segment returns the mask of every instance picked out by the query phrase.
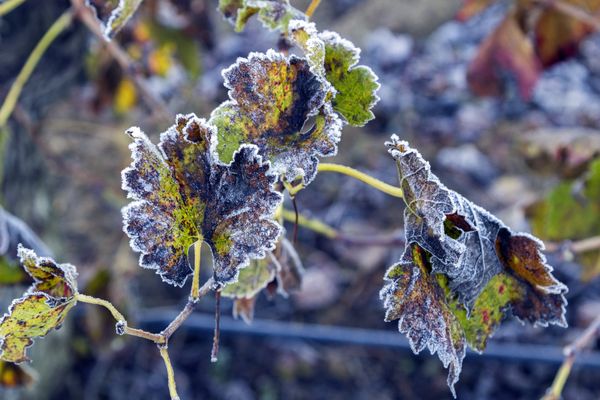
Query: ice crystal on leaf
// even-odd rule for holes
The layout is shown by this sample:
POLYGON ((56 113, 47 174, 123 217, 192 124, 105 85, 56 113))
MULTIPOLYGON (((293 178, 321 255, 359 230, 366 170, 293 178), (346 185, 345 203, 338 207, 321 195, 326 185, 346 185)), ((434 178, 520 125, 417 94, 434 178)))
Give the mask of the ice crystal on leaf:
POLYGON ((444 365, 449 368, 448 383, 454 394, 454 385, 458 380, 465 352, 465 342, 477 351, 483 351, 488 339, 505 317, 511 314, 524 321, 543 326, 550 324, 565 326, 566 287, 554 278, 543 254, 543 244, 531 235, 513 232, 493 215, 441 184, 421 155, 398 137, 392 135, 392 140, 386 144, 397 165, 406 206, 405 215, 406 248, 400 262, 389 269, 385 278, 386 283, 380 294, 385 306, 387 321, 399 319, 399 330, 407 335, 414 351, 418 352, 427 347, 432 353, 437 352, 444 365))
MULTIPOLYGON (((144 0, 119 0, 117 5, 111 11, 106 21, 101 20, 102 24, 103 33, 106 40, 110 40, 131 18, 143 1, 144 0)), ((97 1, 86 0, 86 5, 94 11, 99 18, 100 16, 98 10, 95 5, 97 1)), ((101 1, 100 4, 107 3, 106 1, 101 1)))
POLYGON ((75 297, 77 293, 76 274, 75 267, 69 264, 58 264, 50 258, 38 257, 32 250, 19 246, 18 255, 25 270, 33 279, 33 284, 21 298, 14 300, 8 311, 0 321, 0 359, 9 362, 20 363, 28 360, 26 352, 27 348, 32 345, 34 338, 44 336, 52 330, 60 327, 69 310, 76 304, 75 297))
POLYGON ((141 253, 139 265, 156 270, 167 283, 182 286, 192 271, 187 258, 188 248, 199 239, 205 241, 213 252, 215 283, 222 284, 235 280, 240 269, 246 266, 250 259, 264 258, 265 252, 274 248, 281 227, 271 217, 282 198, 272 187, 275 181, 268 162, 263 161, 256 146, 244 144, 235 151, 229 164, 221 163, 216 153, 217 139, 214 127, 192 114, 185 116, 179 114, 175 125, 162 134, 157 147, 137 128, 132 128, 127 132, 134 140, 130 147, 133 159, 132 165, 123 171, 123 187, 135 201, 123 209, 124 229, 131 239, 132 248, 141 253))
POLYGON ((335 156, 340 136, 341 122, 326 100, 330 92, 330 85, 312 72, 307 61, 294 56, 287 57, 270 49, 267 53, 251 53, 248 58, 239 58, 237 62, 223 72, 230 99, 213 111, 209 122, 217 127, 218 137, 217 149, 220 159, 226 162, 231 160, 234 152, 241 144, 250 143, 258 146, 260 154, 272 163, 274 171, 289 181, 302 177, 304 184, 308 184, 317 173, 318 157, 335 156))

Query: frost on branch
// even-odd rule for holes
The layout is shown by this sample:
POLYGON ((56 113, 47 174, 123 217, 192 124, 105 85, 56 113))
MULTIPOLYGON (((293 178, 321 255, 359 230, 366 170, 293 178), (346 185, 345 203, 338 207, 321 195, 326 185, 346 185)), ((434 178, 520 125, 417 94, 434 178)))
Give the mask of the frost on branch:
POLYGON ((260 154, 271 162, 276 173, 282 175, 290 182, 301 176, 306 185, 316 176, 319 155, 322 157, 335 155, 340 138, 341 122, 326 100, 330 92, 330 86, 311 71, 308 62, 295 56, 287 57, 270 49, 266 54, 252 52, 248 58, 239 58, 237 62, 223 72, 230 99, 213 111, 209 122, 217 127, 219 141, 217 148, 220 159, 227 162, 231 159, 235 150, 243 143, 250 143, 258 146, 260 154))
POLYGON ((542 253, 543 245, 539 240, 525 233, 514 233, 498 219, 480 207, 442 185, 418 152, 393 135, 391 142, 386 143, 392 156, 396 161, 406 204, 405 215, 406 248, 400 262, 389 269, 385 277, 386 283, 380 294, 385 306, 387 321, 398 319, 400 331, 406 333, 415 353, 426 347, 437 353, 445 366, 450 365, 448 383, 453 392, 461 369, 465 342, 478 351, 484 351, 488 339, 505 317, 511 314, 524 321, 543 326, 550 324, 565 326, 566 286, 555 279, 542 253))
POLYGON ((25 270, 33 279, 33 284, 21 298, 14 301, 0 322, 0 360, 17 363, 27 361, 26 349, 33 344, 33 338, 44 336, 52 330, 60 327, 67 313, 75 304, 75 297, 77 293, 76 279, 77 275, 75 268, 69 264, 57 264, 51 258, 39 257, 31 250, 19 246, 18 255, 25 270))
POLYGON ((281 200, 281 195, 272 189, 276 177, 269 172, 269 163, 263 160, 255 146, 243 145, 235 151, 229 164, 221 163, 216 154, 217 139, 213 126, 191 114, 186 116, 179 115, 175 125, 162 134, 160 143, 157 147, 137 128, 131 128, 128 132, 134 140, 130 147, 133 159, 132 165, 123 171, 123 187, 135 201, 123 209, 124 229, 131 239, 132 248, 141 253, 140 266, 157 270, 165 282, 181 287, 192 271, 187 259, 188 248, 199 239, 205 241, 213 252, 215 282, 222 284, 235 280, 239 270, 248 264, 249 260, 264 257, 265 252, 274 248, 281 227, 270 218, 281 200))
MULTIPOLYGON (((102 14, 94 4, 99 2, 95 1, 86 0, 86 5, 92 9, 100 19, 102 23, 103 34, 106 40, 110 41, 113 36, 126 24, 136 11, 142 2, 144 0, 119 0, 117 6, 111 10, 105 22, 102 14)), ((100 3, 107 3, 106 1, 100 3)))
POLYGON ((314 72, 325 79, 335 88, 336 94, 332 101, 333 107, 348 123, 354 126, 363 126, 375 117, 371 110, 379 100, 377 93, 379 87, 378 78, 372 70, 366 66, 357 65, 360 59, 360 49, 356 47, 349 41, 340 37, 337 33, 329 31, 318 33, 314 23, 310 23, 302 20, 290 21, 289 36, 304 52, 314 72))
POLYGON ((287 32, 289 22, 293 19, 302 19, 306 18, 302 12, 291 6, 288 0, 219 0, 219 10, 234 27, 236 32, 241 32, 250 18, 257 13, 260 21, 264 26, 272 30, 279 30, 283 32, 287 32))

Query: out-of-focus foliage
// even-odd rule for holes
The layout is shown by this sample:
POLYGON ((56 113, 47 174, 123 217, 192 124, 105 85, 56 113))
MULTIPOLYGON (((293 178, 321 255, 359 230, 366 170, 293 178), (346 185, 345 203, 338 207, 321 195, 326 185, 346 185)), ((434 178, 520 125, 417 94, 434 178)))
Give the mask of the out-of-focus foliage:
MULTIPOLYGON (((586 21, 578 18, 554 6, 550 3, 546 4, 532 0, 517 0, 503 20, 483 43, 469 69, 468 79, 471 90, 479 96, 500 95, 502 87, 502 74, 508 73, 517 81, 522 99, 529 100, 541 69, 571 57, 577 53, 580 42, 594 30, 586 21)), ((456 16, 464 22, 497 1, 495 0, 465 0, 462 8, 456 16)), ((564 0, 566 7, 574 8, 580 12, 592 16, 600 10, 600 0, 564 0)))
MULTIPOLYGON (((551 190, 545 198, 529 206, 527 212, 530 219, 533 233, 546 240, 559 241, 584 239, 600 235, 600 157, 589 164, 589 171, 580 179, 564 181, 551 190)), ((600 250, 596 249, 579 254, 577 258, 584 267, 582 279, 586 281, 600 275, 600 250)))
POLYGON ((35 371, 25 365, 17 365, 17 364, 0 360, 0 388, 11 389, 20 388, 29 386, 35 382, 37 375, 35 371))

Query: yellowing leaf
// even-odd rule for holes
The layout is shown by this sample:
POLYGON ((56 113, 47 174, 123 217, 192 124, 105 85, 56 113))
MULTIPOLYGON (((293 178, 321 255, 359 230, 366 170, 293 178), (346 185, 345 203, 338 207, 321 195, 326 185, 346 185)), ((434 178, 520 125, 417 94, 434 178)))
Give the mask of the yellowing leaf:
POLYGON ((480 207, 442 185, 418 152, 394 135, 391 141, 386 143, 392 156, 396 161, 405 203, 405 226, 406 248, 400 262, 390 268, 386 276, 386 283, 380 294, 386 308, 386 320, 399 319, 400 331, 407 334, 415 352, 427 347, 433 352, 437 351, 445 366, 450 365, 448 383, 452 391, 461 369, 465 342, 478 351, 483 351, 487 341, 504 318, 511 314, 524 321, 543 326, 550 324, 565 326, 566 287, 551 275, 552 269, 541 252, 543 245, 539 240, 525 233, 514 233, 499 220, 480 207))
POLYGON ((10 362, 0 361, 0 388, 12 389, 25 387, 31 385, 37 378, 37 373, 26 365, 18 365, 10 362))
POLYGON ((53 329, 60 327, 67 313, 76 303, 75 298, 77 293, 76 274, 75 268, 69 264, 56 264, 51 258, 39 257, 31 250, 18 246, 18 254, 25 270, 34 280, 33 284, 23 297, 14 301, 0 322, 0 360, 18 363, 28 360, 26 350, 33 342, 34 338, 44 336, 53 329))
POLYGON ((137 102, 137 91, 134 83, 129 79, 125 78, 120 81, 116 89, 114 100, 114 111, 118 114, 125 114, 133 108, 137 102))
POLYGON ((226 297, 230 297, 236 299, 249 299, 254 297, 272 281, 275 277, 277 266, 271 259, 272 256, 270 252, 267 257, 259 260, 252 260, 249 266, 240 271, 237 282, 230 283, 221 290, 221 294, 226 297))
POLYGON ((526 100, 530 98, 541 69, 531 41, 519 26, 516 14, 510 12, 492 34, 486 38, 478 50, 477 54, 468 67, 467 78, 471 90, 476 94, 482 96, 493 96, 502 94, 507 74, 516 81, 521 97, 526 100))
POLYGON ((265 54, 252 52, 248 58, 239 58, 238 62, 223 72, 230 99, 213 111, 209 122, 217 127, 218 137, 217 151, 221 160, 229 163, 234 152, 241 144, 250 143, 258 146, 260 154, 272 163, 273 171, 291 181, 301 176, 305 184, 309 183, 317 173, 318 157, 335 155, 340 137, 341 122, 326 100, 329 92, 329 85, 312 72, 307 62, 294 56, 288 57, 270 50, 265 54), (312 126, 305 126, 314 119, 312 126))
POLYGON ((244 144, 235 152, 229 164, 223 164, 216 155, 215 148, 217 139, 213 126, 191 114, 186 116, 179 115, 175 125, 161 135, 161 140, 157 148, 137 127, 127 131, 134 141, 130 146, 133 158, 132 166, 123 171, 123 188, 135 201, 123 209, 124 229, 131 239, 132 248, 141 253, 140 265, 157 271, 167 283, 182 286, 192 271, 186 258, 190 246, 198 240, 204 240, 211 249, 214 261, 214 278, 219 285, 235 280, 240 269, 248 265, 250 259, 264 258, 266 252, 274 248, 281 228, 271 218, 282 197, 272 187, 276 178, 270 172, 268 163, 263 162, 255 146, 244 144))
MULTIPOLYGON (((531 205, 527 210, 527 215, 531 223, 533 233, 545 239, 554 241, 571 240, 578 240, 600 235, 600 159, 597 159, 589 164, 589 169, 582 182, 576 181, 566 181, 558 185, 548 194, 546 198, 531 205)), ((600 251, 592 250, 578 255, 578 259, 585 267, 582 279, 588 280, 600 274, 600 251)))
POLYGON ((354 126, 363 126, 375 117, 371 110, 380 99, 376 94, 379 87, 378 78, 369 67, 358 65, 360 57, 360 50, 349 41, 340 37, 337 33, 328 31, 318 33, 314 24, 299 20, 290 22, 290 37, 303 49, 314 72, 325 79, 335 88, 336 94, 332 101, 334 109, 350 124, 354 126))

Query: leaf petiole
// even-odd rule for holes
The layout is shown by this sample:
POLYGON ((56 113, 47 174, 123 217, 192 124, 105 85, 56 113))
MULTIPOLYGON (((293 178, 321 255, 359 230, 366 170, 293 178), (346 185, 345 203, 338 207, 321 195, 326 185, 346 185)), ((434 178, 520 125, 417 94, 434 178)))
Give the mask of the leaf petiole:
POLYGON ((403 193, 401 188, 388 184, 367 174, 350 167, 343 165, 328 163, 320 163, 318 166, 318 172, 335 172, 350 176, 365 183, 374 188, 394 197, 403 198, 403 193))
POLYGON ((195 300, 199 298, 199 292, 200 288, 199 284, 200 274, 201 254, 201 250, 203 238, 199 238, 194 244, 194 270, 192 279, 191 298, 195 300))
POLYGON ((174 371, 168 352, 168 348, 165 346, 158 346, 160 354, 165 364, 167 370, 169 393, 172 400, 179 400, 180 398, 177 392, 174 371))

